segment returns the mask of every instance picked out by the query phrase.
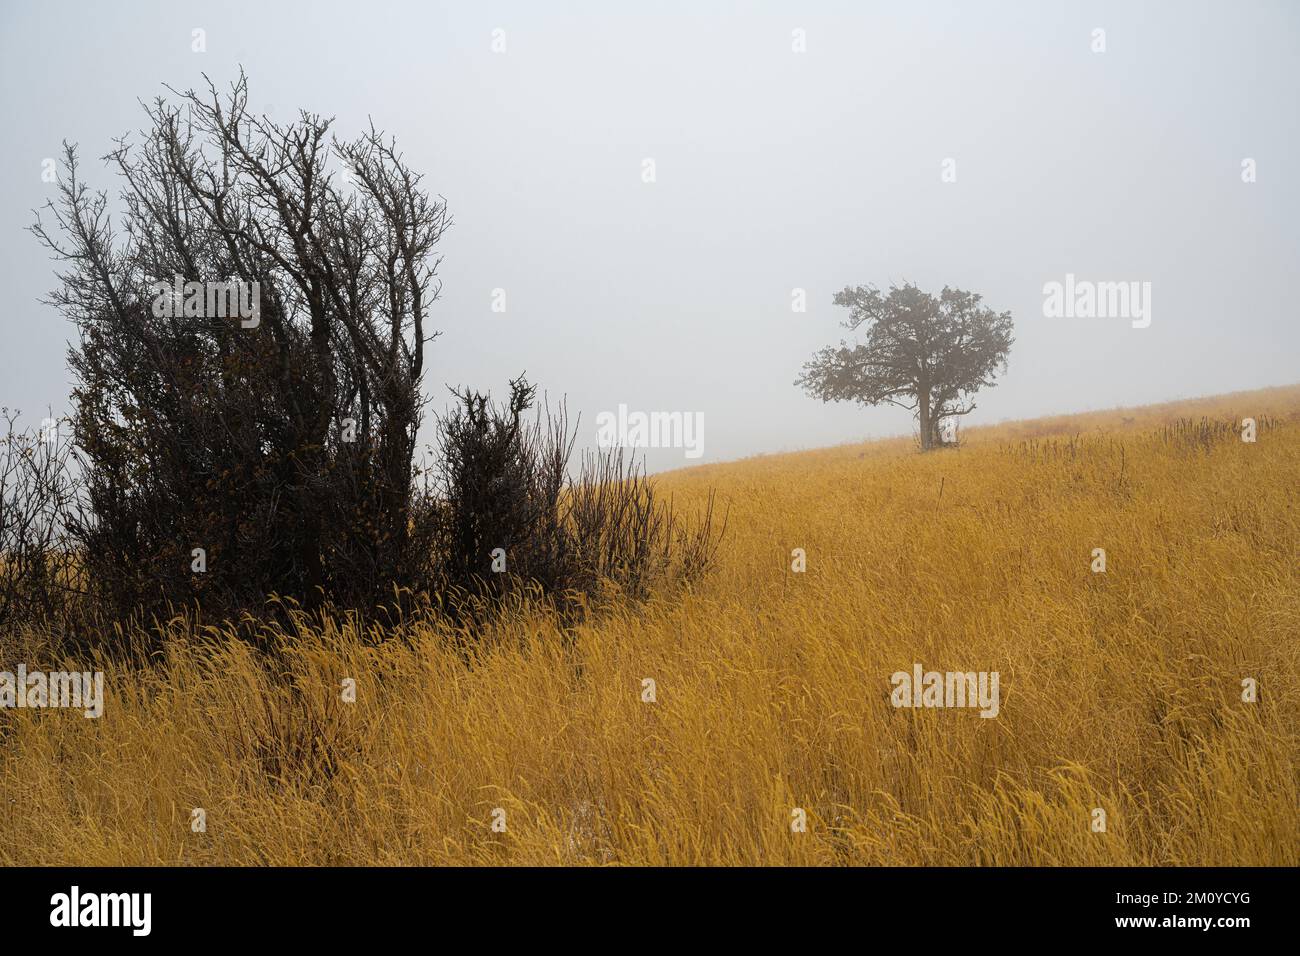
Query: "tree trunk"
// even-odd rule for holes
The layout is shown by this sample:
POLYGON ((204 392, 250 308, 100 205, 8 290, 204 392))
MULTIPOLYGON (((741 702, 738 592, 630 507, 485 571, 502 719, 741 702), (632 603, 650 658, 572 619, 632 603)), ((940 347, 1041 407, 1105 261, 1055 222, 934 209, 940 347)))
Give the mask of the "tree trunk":
POLYGON ((933 424, 931 420, 930 395, 929 389, 923 387, 918 389, 918 408, 919 428, 921 439, 922 449, 929 451, 933 446, 933 424))

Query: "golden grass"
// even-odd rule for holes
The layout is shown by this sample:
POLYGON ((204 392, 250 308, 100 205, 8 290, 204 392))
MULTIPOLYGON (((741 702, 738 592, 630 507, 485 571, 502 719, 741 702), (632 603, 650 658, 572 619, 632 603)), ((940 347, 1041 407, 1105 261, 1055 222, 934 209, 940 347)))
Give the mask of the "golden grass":
MULTIPOLYGON (((1300 386, 1162 406, 970 430, 963 448, 920 456, 902 439, 672 472, 660 479, 689 511, 715 486, 731 517, 716 572, 692 592, 609 609, 565 639, 544 616, 520 611, 482 640, 469 659, 430 624, 375 647, 346 625, 289 636, 277 669, 241 646, 177 620, 171 659, 144 671, 104 662, 108 701, 98 721, 64 710, 0 712, 0 864, 1289 864, 1300 860, 1297 758, 1300 724, 1300 386), (999 671, 1002 709, 995 720, 959 709, 894 709, 889 676, 918 662, 930 670, 999 671), (1255 444, 1163 424, 1202 415, 1219 420, 1272 417, 1255 444), (1241 701, 1244 677, 1258 679, 1259 702, 1241 701), (1107 549, 1107 574, 1089 571, 1095 547, 1107 549), (807 573, 791 573, 791 549, 806 549, 807 573), (357 680, 356 703, 340 700, 344 677, 357 680), (205 808, 206 832, 191 832, 191 809, 205 808), (807 832, 791 832, 794 807, 807 811, 807 832), (1107 832, 1090 829, 1096 807, 1107 811, 1107 832), (642 679, 654 679, 657 701, 642 702, 642 679)), ((0 669, 53 665, 12 636, 0 669)))

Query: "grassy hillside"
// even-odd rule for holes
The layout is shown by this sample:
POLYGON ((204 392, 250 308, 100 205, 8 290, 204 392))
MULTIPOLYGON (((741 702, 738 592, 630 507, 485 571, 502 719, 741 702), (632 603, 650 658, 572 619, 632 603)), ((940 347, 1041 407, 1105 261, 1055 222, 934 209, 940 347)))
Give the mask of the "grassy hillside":
MULTIPOLYGON (((687 512, 714 486, 730 518, 717 569, 697 590, 633 607, 617 601, 567 637, 526 608, 470 646, 424 623, 393 626, 402 639, 376 643, 346 624, 287 636, 278 664, 179 619, 169 660, 142 671, 103 661, 108 704, 98 721, 65 711, 0 711, 0 863, 161 864, 1295 864, 1300 858, 1300 386, 1160 406, 971 429, 962 448, 922 456, 901 439, 671 472, 660 479, 687 512), (1000 713, 986 720, 974 710, 894 708, 889 677, 920 663, 926 670, 999 672, 1000 713), (1257 418, 1258 441, 1245 444, 1226 424, 1257 418), (1242 679, 1258 681, 1258 702, 1242 701, 1242 679), (1092 572, 1093 549, 1106 549, 1106 573, 1092 572), (343 679, 356 680, 356 703, 341 700, 343 679), (793 548, 806 552, 806 572, 791 571, 793 548), (1092 832, 1095 808, 1106 811, 1106 832, 1092 832), (193 832, 193 808, 205 810, 206 830, 193 832), (806 831, 792 831, 795 808, 806 811, 806 831)), ((53 667, 35 635, 10 637, 0 669, 53 667)))

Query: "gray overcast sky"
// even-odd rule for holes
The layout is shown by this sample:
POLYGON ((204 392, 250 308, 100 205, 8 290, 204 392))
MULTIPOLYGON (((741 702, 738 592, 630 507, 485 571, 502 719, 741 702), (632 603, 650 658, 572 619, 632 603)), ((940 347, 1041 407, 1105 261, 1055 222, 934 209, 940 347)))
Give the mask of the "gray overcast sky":
MULTIPOLYGON (((6 138, 0 157, 0 276, 8 293, 0 355, 0 404, 23 408, 26 422, 67 407, 66 322, 37 300, 54 286, 53 264, 24 228, 53 190, 40 171, 64 138, 81 144, 90 183, 116 192, 117 182, 96 158, 143 121, 138 99, 248 71, 252 106, 285 121, 300 107, 337 117, 336 132, 350 138, 373 116, 449 204, 457 224, 443 237, 443 284, 425 385, 441 409, 447 382, 500 392, 520 370, 583 416, 582 443, 593 443, 596 414, 617 408, 704 413, 704 462, 909 432, 908 412, 815 402, 791 384, 810 353, 847 335, 831 296, 846 285, 909 280, 935 293, 946 283, 982 293, 989 306, 1014 313, 1017 341, 1001 385, 980 395, 969 424, 1199 395, 1300 380, 1300 332, 1292 290, 1300 257, 1300 3, 994 3, 22 3, 4 0, 0 15, 0 106, 6 138), (1079 279, 1152 282, 1150 328, 1135 329, 1127 319, 1044 318, 1043 283, 1079 279), (791 310, 792 289, 807 289, 807 312, 791 310), (493 288, 506 289, 506 313, 491 311, 493 288), (1245 157, 1257 161, 1257 182, 1242 183, 1245 157), (206 53, 192 52, 192 30, 206 31, 206 53), (657 182, 642 182, 643 159, 654 159, 657 182), (1094 28, 1105 29, 1105 53, 1092 52, 1094 28), (792 50, 795 29, 806 31, 806 53, 792 50), (947 158, 955 160, 956 182, 940 178, 947 158), (492 52, 495 30, 504 30, 506 52, 492 52)), ((680 449, 649 452, 653 470, 687 463, 680 449)))

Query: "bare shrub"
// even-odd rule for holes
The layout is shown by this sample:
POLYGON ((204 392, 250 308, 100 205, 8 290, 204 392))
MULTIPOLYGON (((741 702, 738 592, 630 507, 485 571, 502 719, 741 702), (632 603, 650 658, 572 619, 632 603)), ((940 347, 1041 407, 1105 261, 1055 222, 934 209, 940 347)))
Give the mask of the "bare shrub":
POLYGON ((50 419, 39 432, 17 430, 17 413, 0 408, 4 433, 0 437, 0 628, 8 629, 20 623, 39 622, 52 624, 64 622, 83 585, 79 564, 66 536, 67 522, 76 503, 77 485, 71 462, 74 447, 63 429, 50 419))
POLYGON ((75 441, 86 459, 85 487, 91 519, 70 525, 98 601, 116 615, 201 602, 208 611, 255 605, 269 593, 297 595, 310 607, 328 598, 367 609, 383 599, 425 560, 409 543, 413 451, 423 405, 420 390, 428 311, 438 292, 432 251, 450 221, 444 203, 427 193, 389 139, 373 129, 351 142, 329 138, 330 120, 306 113, 284 126, 250 112, 242 75, 228 94, 184 92, 179 107, 155 100, 138 150, 123 141, 106 157, 122 179, 123 223, 115 230, 104 193, 92 193, 79 176, 75 147, 66 147, 59 202, 47 205, 51 228, 38 219, 33 231, 65 267, 51 302, 73 321, 80 335, 69 360, 77 379, 72 420, 75 441), (257 293, 258 315, 232 317, 212 305, 231 281, 257 293), (184 304, 169 292, 174 282, 187 291, 184 304))

